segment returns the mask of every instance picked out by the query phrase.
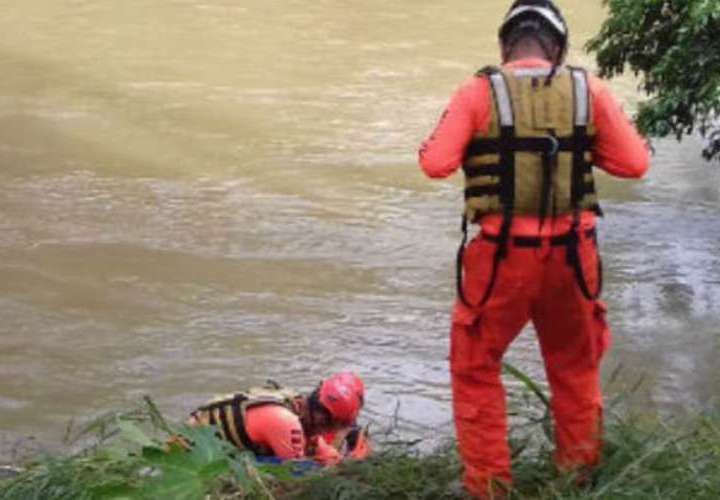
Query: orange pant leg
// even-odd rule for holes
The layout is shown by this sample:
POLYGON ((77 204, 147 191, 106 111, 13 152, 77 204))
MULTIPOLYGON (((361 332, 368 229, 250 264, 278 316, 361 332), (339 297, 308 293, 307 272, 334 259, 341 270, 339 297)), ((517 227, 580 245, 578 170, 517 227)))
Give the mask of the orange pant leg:
MULTIPOLYGON (((451 351, 450 358, 455 426, 459 450, 464 466, 464 484, 469 492, 479 498, 501 498, 503 490, 508 488, 512 480, 505 393, 501 378, 502 358, 507 349, 529 319, 531 301, 539 283, 540 265, 533 250, 511 248, 507 259, 501 263, 496 284, 488 302, 480 308, 469 308, 458 302, 455 308, 451 333, 451 351)), ((483 294, 489 278, 495 246, 489 242, 477 239, 469 244, 465 254, 465 295, 471 303, 479 301, 483 294)))
MULTIPOLYGON (((532 310, 532 319, 536 328, 552 394, 552 411, 555 423, 556 463, 561 470, 571 470, 599 463, 601 447, 601 426, 602 398, 600 384, 600 362, 608 346, 610 333, 605 320, 605 308, 602 302, 588 300, 581 292, 571 268, 565 262, 565 248, 556 248, 546 265, 542 292, 532 310)), ((581 250, 584 272, 591 290, 595 290, 598 282, 596 263, 597 253, 594 243, 589 240, 583 240, 581 250)))

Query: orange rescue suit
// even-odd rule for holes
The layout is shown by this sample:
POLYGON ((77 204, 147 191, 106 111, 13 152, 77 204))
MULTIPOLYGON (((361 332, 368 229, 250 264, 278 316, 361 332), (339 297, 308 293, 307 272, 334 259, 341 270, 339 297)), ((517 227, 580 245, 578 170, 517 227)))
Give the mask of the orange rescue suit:
MULTIPOLYGON (((605 304, 579 287, 576 268, 568 264, 568 234, 577 234, 577 265, 589 290, 599 290, 600 282, 593 202, 590 198, 577 209, 543 213, 513 213, 511 217, 498 206, 475 204, 480 213, 470 221, 482 228, 461 254, 462 281, 459 287, 464 296, 456 301, 452 320, 450 354, 454 415, 458 445, 464 465, 464 486, 481 499, 493 495, 493 485, 498 481, 509 487, 512 481, 505 394, 501 379, 502 356, 529 320, 535 325, 551 391, 556 444, 555 462, 562 471, 597 464, 600 456, 602 399, 599 374, 600 362, 610 343, 605 304), (505 251, 498 266, 498 246, 505 231, 505 251)), ((419 163, 428 177, 443 178, 456 172, 467 158, 469 145, 478 138, 491 138, 498 127, 497 101, 489 75, 480 73, 457 89, 433 134, 421 145, 419 163)), ((615 176, 630 178, 642 177, 649 165, 648 148, 605 85, 593 75, 587 77, 590 108, 588 127, 595 131, 589 148, 592 164, 615 176)), ((541 59, 529 58, 505 64, 502 71, 550 70, 550 63, 541 59)), ((514 107, 524 106, 515 99, 511 100, 514 107)))

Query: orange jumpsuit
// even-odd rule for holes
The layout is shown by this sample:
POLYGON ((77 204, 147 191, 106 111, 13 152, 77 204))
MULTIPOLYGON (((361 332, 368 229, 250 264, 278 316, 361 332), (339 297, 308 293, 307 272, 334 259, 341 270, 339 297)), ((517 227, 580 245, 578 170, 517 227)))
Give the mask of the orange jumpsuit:
MULTIPOLYGON (((507 258, 500 263, 497 280, 488 301, 482 306, 468 306, 457 300, 453 311, 450 354, 454 416, 459 450, 465 467, 464 482, 469 492, 481 498, 493 496, 494 483, 498 481, 509 487, 512 481, 510 452, 507 440, 507 422, 505 394, 501 379, 501 364, 504 353, 528 321, 532 321, 536 329, 551 391, 556 444, 554 459, 561 471, 593 465, 599 462, 602 401, 599 372, 601 359, 610 344, 610 334, 605 318, 606 308, 602 302, 588 300, 579 289, 572 267, 567 264, 565 246, 550 246, 550 237, 568 233, 572 224, 572 214, 562 214, 540 226, 536 216, 514 215, 510 236, 542 237, 542 247, 531 248, 509 244, 507 258)), ((467 145, 475 134, 488 132, 493 104, 492 92, 487 77, 473 77, 456 91, 434 132, 421 146, 418 162, 429 177, 445 178, 460 168, 467 145)), ((648 148, 605 85, 595 77, 589 74, 589 85, 596 136, 592 148, 595 165, 616 177, 639 178, 649 167, 648 148)), ((496 243, 478 236, 469 243, 464 253, 464 292, 469 304, 480 304, 490 276, 496 243)), ((596 243, 590 232, 595 226, 595 214, 586 210, 581 214, 579 254, 589 290, 596 290, 598 285, 596 243)), ((503 215, 490 214, 479 221, 484 234, 499 235, 503 215)), ((550 64, 542 59, 530 58, 508 63, 509 68, 548 68, 550 64)))

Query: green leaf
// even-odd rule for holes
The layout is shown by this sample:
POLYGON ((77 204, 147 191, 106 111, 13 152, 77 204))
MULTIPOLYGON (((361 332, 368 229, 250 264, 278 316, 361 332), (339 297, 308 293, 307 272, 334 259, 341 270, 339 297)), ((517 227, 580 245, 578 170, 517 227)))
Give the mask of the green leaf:
POLYGON ((216 430, 213 426, 201 427, 197 427, 183 426, 179 431, 180 434, 193 444, 187 454, 194 463, 199 466, 211 463, 222 459, 226 459, 231 452, 235 449, 230 443, 221 439, 216 436, 216 430))
MULTIPOLYGON (((598 34, 586 44, 586 50, 595 54, 601 77, 611 77, 621 74, 628 69, 641 78, 640 86, 649 98, 639 108, 636 122, 641 132, 655 137, 675 136, 678 140, 699 130, 703 135, 714 130, 706 125, 717 119, 720 111, 720 101, 717 90, 720 79, 720 9, 720 2, 713 0, 607 0, 608 15, 598 34)), ((720 158, 720 148, 711 147, 706 149, 706 157, 720 158)))
POLYGON ((166 451, 155 447, 145 447, 142 451, 142 455, 148 466, 162 470, 166 468, 179 469, 185 469, 189 471, 198 471, 198 465, 192 459, 189 453, 179 450, 166 451))
POLYGON ((232 472, 229 462, 226 458, 221 460, 218 460, 204 466, 198 470, 198 475, 202 481, 209 482, 223 475, 224 474, 232 472))
POLYGON ((151 440, 144 432, 141 428, 132 422, 125 420, 119 420, 117 424, 123 438, 127 440, 145 447, 154 446, 156 443, 151 440))
POLYGON ((537 396, 537 397, 544 405, 546 409, 550 409, 550 403, 549 399, 541 388, 527 375, 519 369, 508 363, 503 363, 503 369, 519 381, 523 383, 527 389, 537 396))

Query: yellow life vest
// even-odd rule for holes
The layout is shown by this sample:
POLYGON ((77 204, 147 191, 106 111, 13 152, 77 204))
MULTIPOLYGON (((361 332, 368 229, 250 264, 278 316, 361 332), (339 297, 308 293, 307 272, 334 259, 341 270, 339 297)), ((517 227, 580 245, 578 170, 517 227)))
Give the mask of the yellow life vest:
POLYGON ((294 401, 299 398, 301 394, 292 390, 275 386, 252 388, 245 392, 236 393, 216 398, 194 411, 191 415, 199 425, 217 425, 219 436, 232 443, 240 449, 247 449, 258 455, 272 455, 272 450, 268 450, 251 440, 246 429, 246 413, 249 408, 269 404, 274 404, 283 406, 295 413, 294 401))
POLYGON ((590 209, 600 214, 592 171, 592 143, 595 133, 592 121, 592 108, 585 71, 578 68, 559 66, 549 80, 550 68, 484 69, 477 74, 490 80, 494 104, 488 133, 476 135, 468 145, 463 164, 465 176, 465 217, 468 222, 477 222, 482 215, 493 213, 536 215, 543 219, 550 214, 555 215, 590 209))

